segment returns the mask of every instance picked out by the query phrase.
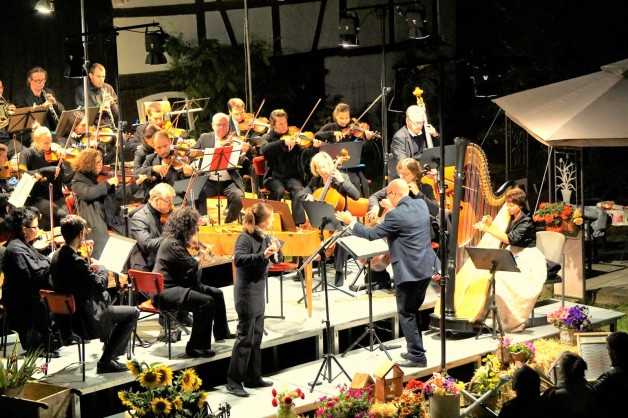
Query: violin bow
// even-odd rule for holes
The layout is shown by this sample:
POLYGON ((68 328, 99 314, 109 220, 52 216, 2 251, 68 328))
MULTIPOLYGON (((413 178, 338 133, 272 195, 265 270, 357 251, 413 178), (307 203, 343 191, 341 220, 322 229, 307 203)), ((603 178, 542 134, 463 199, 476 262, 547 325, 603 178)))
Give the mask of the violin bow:
POLYGON ((368 111, 382 98, 383 94, 381 94, 376 98, 371 102, 371 103, 362 113, 358 118, 355 118, 349 127, 349 130, 353 130, 355 127, 368 111))
POLYGON ((198 175, 198 173, 195 169, 192 174, 190 178, 190 181, 188 185, 180 207, 181 208, 182 208, 186 205, 188 197, 192 189, 192 186, 195 180, 198 175))
POLYGON ((299 134, 301 133, 312 116, 314 112, 320 103, 321 102, 321 98, 320 97, 310 112, 308 116, 299 130, 298 133, 299 134))
POLYGON ((260 104, 260 105, 257 111, 254 115, 253 119, 253 123, 251 123, 249 127, 244 136, 245 140, 248 136, 248 135, 253 128, 255 120, 258 116, 261 111, 262 108, 265 103, 265 97, 260 104))

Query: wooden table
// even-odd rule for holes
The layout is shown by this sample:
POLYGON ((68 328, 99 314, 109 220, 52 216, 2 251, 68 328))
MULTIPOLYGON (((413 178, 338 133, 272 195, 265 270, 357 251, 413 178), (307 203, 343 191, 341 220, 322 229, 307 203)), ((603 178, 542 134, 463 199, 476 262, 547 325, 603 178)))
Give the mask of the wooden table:
MULTIPOLYGON (((306 257, 312 254, 318 247, 320 243, 319 230, 310 230, 312 231, 290 232, 275 232, 274 235, 279 240, 284 242, 282 249, 284 256, 293 256, 306 257)), ((220 227, 210 226, 201 226, 199 229, 199 240, 204 243, 213 245, 212 251, 216 256, 233 255, 235 244, 239 233, 220 232, 220 227)), ((312 315, 312 264, 305 265, 304 271, 308 316, 312 315)))

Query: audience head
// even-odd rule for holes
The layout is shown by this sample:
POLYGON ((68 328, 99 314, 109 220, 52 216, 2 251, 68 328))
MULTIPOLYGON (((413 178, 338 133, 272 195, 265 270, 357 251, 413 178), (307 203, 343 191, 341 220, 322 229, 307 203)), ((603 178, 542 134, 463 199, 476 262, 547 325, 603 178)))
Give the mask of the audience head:
POLYGON ((38 212, 26 207, 21 207, 13 210, 10 215, 9 222, 14 237, 17 237, 27 242, 34 240, 36 238, 38 229, 38 220, 39 214, 38 212))
POLYGON ((409 187, 405 180, 399 179, 394 179, 387 187, 387 191, 386 196, 395 208, 399 202, 403 197, 408 196, 409 192, 409 187))
POLYGON ((150 190, 149 195, 149 204, 156 210, 160 213, 165 213, 169 212, 172 208, 175 195, 175 191, 173 187, 167 183, 159 183, 150 190))
POLYGON ((584 378, 587 367, 586 361, 578 355, 570 352, 565 352, 560 358, 557 365, 558 371, 558 381, 561 383, 569 383, 578 381, 584 378))
POLYGON ((420 166, 418 162, 413 158, 406 158, 399 161, 396 167, 399 178, 403 179, 407 183, 416 182, 418 183, 421 179, 422 175, 420 166))
POLYGON ((258 228, 264 230, 270 229, 272 226, 273 210, 271 206, 265 203, 257 203, 246 209, 242 223, 243 227, 247 232, 252 234, 258 228))
POLYGON ((331 173, 335 165, 331 157, 328 153, 324 152, 320 152, 315 154, 310 163, 310 168, 312 175, 316 177, 321 176, 321 172, 328 174, 331 173))
POLYGON ((68 215, 61 219, 60 224, 61 233, 66 243, 70 243, 78 237, 82 235, 86 227, 87 223, 83 218, 77 215, 68 215))
POLYGON ((540 382, 541 384, 539 373, 527 365, 524 364, 516 370, 513 376, 513 388, 519 397, 538 397, 540 393, 540 382))
POLYGON ((72 163, 72 167, 75 171, 87 174, 98 174, 102 171, 103 165, 102 155, 100 151, 96 149, 90 148, 86 148, 80 152, 76 160, 72 163))
POLYGON ((607 337, 607 342, 608 350, 612 365, 616 367, 619 366, 624 368, 628 367, 628 333, 619 331, 613 333, 607 337))
POLYGON ((192 206, 185 206, 172 212, 165 225, 162 235, 164 237, 171 237, 183 243, 188 243, 193 236, 197 233, 198 223, 200 215, 192 206))
POLYGON ((270 126, 276 133, 281 134, 285 134, 288 130, 288 116, 284 109, 275 109, 270 113, 269 118, 269 122, 270 126))

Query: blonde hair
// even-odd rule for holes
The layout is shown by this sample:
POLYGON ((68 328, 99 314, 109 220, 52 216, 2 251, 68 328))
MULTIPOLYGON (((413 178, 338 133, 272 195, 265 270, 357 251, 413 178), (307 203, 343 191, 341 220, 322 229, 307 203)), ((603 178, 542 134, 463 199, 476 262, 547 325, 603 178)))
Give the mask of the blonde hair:
POLYGON ((176 193, 174 189, 170 184, 166 183, 159 183, 150 190, 149 195, 150 200, 158 197, 162 198, 165 196, 175 196, 176 193))
POLYGON ((329 154, 325 152, 320 152, 314 156, 310 163, 310 170, 313 176, 318 177, 320 176, 316 169, 318 165, 327 164, 329 169, 330 174, 334 166, 334 162, 329 154))
POLYGON ((257 225, 268 220, 273 214, 273 210, 271 206, 265 203, 257 203, 252 206, 246 209, 242 223, 243 229, 252 234, 255 230, 257 225))
POLYGON ((52 136, 51 132, 48 127, 42 126, 38 126, 33 132, 32 137, 33 141, 31 145, 31 148, 35 148, 39 149, 35 146, 45 137, 49 137, 52 138, 52 136))

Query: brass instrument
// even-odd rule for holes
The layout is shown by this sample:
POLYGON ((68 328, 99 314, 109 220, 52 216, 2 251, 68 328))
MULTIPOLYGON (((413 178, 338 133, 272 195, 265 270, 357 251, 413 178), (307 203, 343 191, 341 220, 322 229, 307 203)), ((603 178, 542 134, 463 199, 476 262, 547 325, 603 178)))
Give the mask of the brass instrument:
POLYGON ((8 103, 6 99, 3 98, 5 97, 0 96, 0 129, 1 129, 5 128, 8 124, 9 122, 9 118, 13 112, 11 108, 13 107, 12 105, 8 103))

